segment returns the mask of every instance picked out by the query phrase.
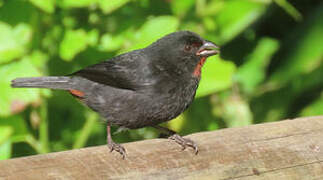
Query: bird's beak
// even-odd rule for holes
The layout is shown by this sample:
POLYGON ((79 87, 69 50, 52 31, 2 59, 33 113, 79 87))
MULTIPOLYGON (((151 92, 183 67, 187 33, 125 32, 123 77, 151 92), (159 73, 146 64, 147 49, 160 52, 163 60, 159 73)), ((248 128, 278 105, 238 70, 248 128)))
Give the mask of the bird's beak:
POLYGON ((218 46, 213 43, 209 41, 204 41, 203 45, 201 46, 196 54, 198 56, 207 57, 218 54, 220 51, 218 46))

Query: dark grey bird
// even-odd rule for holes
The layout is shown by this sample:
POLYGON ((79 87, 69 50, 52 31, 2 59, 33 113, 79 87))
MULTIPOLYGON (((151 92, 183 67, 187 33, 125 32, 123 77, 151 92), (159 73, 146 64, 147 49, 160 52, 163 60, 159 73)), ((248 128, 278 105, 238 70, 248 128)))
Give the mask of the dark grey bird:
POLYGON ((12 87, 39 88, 45 88, 66 90, 96 112, 106 119, 107 127, 107 143, 111 151, 115 150, 125 157, 126 151, 122 146, 113 142, 110 128, 112 124, 122 128, 135 129, 149 126, 154 127, 165 132, 169 137, 184 148, 189 147, 194 149, 196 154, 198 151, 197 145, 191 140, 180 136, 173 131, 159 125, 160 123, 171 120, 179 115, 190 106, 193 100, 201 77, 201 69, 207 57, 214 55, 219 53, 219 48, 212 42, 205 40, 195 33, 188 31, 179 31, 165 36, 145 48, 129 52, 115 57, 97 64, 92 65, 69 75, 63 76, 36 77, 26 78, 18 78, 12 81, 12 87))

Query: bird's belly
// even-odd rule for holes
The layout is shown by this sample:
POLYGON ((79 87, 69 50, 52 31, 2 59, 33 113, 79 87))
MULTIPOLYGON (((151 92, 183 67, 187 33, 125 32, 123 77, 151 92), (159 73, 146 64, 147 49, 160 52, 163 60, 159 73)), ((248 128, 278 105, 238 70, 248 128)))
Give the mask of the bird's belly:
POLYGON ((177 93, 159 96, 142 93, 137 93, 133 91, 116 89, 111 89, 103 91, 97 95, 93 102, 87 103, 91 108, 100 113, 100 115, 104 117, 106 121, 111 123, 111 124, 131 129, 141 128, 144 127, 159 124, 163 122, 168 121, 176 117, 182 113, 190 105, 194 98, 196 88, 191 88, 177 93))

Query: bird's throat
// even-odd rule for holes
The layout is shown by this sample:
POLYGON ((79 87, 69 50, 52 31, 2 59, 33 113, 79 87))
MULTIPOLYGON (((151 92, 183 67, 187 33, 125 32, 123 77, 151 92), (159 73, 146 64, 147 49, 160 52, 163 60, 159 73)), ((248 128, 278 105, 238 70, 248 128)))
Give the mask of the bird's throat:
POLYGON ((203 66, 206 60, 206 57, 202 57, 197 65, 194 70, 193 75, 196 77, 200 77, 201 73, 201 69, 203 66))

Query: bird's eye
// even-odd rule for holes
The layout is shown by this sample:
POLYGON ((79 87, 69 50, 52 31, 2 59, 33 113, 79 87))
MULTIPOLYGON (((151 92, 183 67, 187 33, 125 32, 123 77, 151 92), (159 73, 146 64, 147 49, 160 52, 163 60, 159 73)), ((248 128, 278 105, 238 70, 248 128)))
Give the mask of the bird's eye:
POLYGON ((190 51, 191 50, 191 46, 189 45, 187 45, 184 47, 185 51, 190 51))

